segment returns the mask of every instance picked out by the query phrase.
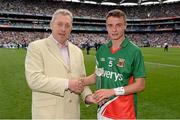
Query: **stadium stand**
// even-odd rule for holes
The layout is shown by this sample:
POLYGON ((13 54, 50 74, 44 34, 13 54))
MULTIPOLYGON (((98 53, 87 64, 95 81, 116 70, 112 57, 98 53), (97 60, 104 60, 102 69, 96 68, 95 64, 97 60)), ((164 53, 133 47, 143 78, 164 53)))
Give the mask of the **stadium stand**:
POLYGON ((48 36, 50 32, 49 25, 52 13, 59 8, 65 8, 70 10, 75 15, 73 25, 73 33, 70 38, 73 43, 81 47, 88 42, 92 46, 96 43, 104 43, 108 40, 108 36, 106 36, 105 19, 104 20, 105 15, 109 10, 117 8, 118 9, 122 9, 127 14, 128 22, 128 26, 126 31, 128 36, 133 39, 133 42, 139 46, 161 47, 165 42, 172 46, 180 46, 180 33, 179 35, 180 27, 180 2, 167 4, 160 4, 144 6, 114 6, 95 4, 90 4, 67 2, 63 1, 41 0, 32 1, 26 0, 0 0, 0 47, 16 48, 19 43, 22 46, 27 46, 29 42, 48 36))

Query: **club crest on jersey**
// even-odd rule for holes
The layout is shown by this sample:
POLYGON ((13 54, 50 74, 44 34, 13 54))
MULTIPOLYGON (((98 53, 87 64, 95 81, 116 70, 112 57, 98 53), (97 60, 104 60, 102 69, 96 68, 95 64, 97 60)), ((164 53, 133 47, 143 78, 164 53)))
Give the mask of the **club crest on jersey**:
POLYGON ((119 58, 119 60, 117 64, 118 67, 124 67, 125 59, 119 58))

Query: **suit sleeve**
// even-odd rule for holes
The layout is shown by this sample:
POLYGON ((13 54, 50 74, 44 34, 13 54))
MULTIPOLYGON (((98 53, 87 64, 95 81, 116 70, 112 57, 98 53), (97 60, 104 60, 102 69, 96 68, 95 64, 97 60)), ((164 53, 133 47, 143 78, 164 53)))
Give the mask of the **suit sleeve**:
MULTIPOLYGON (((92 94, 92 93, 89 87, 87 85, 84 89, 84 90, 81 94, 81 96, 83 100, 84 102, 86 97, 86 96, 92 94)), ((83 55, 81 51, 81 69, 83 76, 86 76, 86 72, 85 68, 83 55)))
POLYGON ((42 54, 38 48, 37 44, 31 43, 28 47, 25 62, 25 71, 26 79, 30 88, 34 91, 36 91, 43 92, 60 96, 64 96, 65 88, 66 90, 65 82, 67 82, 67 79, 63 79, 56 77, 50 77, 44 74, 44 64, 45 64, 43 60, 42 54))

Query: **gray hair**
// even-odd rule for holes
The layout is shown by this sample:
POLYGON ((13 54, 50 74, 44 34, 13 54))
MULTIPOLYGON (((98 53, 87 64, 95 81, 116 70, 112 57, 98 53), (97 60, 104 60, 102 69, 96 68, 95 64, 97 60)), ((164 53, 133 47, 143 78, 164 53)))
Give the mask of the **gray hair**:
POLYGON ((73 16, 71 12, 69 10, 65 9, 59 9, 57 10, 56 10, 52 16, 51 22, 52 22, 56 19, 55 18, 58 14, 65 15, 69 16, 72 20, 73 23, 73 16))

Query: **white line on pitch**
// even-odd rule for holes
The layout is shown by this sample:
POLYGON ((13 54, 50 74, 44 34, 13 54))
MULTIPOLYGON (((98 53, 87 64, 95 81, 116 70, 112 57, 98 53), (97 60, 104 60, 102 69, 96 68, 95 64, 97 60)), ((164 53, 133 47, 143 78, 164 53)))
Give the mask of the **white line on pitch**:
POLYGON ((157 65, 170 67, 180 67, 180 66, 176 65, 168 64, 164 64, 151 62, 144 62, 147 64, 157 65))

